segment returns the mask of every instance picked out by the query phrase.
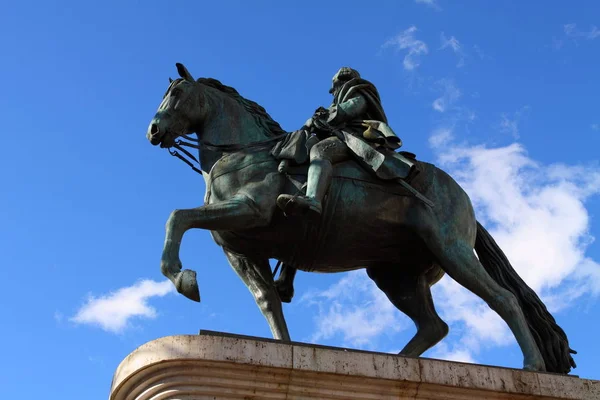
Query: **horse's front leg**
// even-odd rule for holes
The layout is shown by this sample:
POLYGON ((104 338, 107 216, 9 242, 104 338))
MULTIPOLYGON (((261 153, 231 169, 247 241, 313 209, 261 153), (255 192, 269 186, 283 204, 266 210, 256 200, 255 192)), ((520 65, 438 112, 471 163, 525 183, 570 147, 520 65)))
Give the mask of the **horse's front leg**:
POLYGON ((178 292, 190 299, 196 301, 200 301, 200 297, 195 272, 191 270, 182 270, 179 254, 182 238, 186 231, 193 228, 212 230, 238 230, 267 225, 270 220, 270 216, 263 213, 247 198, 239 197, 193 209, 174 210, 171 214, 166 225, 166 234, 161 263, 161 270, 164 275, 171 280, 176 287, 178 292))
POLYGON ((286 341, 290 341, 290 337, 286 322, 283 314, 282 303, 274 283, 270 265, 268 259, 250 258, 236 255, 226 250, 224 251, 232 267, 243 281, 252 294, 263 315, 266 319, 270 327, 274 339, 286 341))

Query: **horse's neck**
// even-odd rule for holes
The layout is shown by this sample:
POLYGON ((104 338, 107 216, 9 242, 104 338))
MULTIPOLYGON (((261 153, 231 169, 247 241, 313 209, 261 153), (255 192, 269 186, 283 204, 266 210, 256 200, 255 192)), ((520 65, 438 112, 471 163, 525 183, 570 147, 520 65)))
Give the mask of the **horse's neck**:
MULTIPOLYGON (((223 153, 217 151, 211 150, 201 147, 200 147, 199 151, 199 155, 200 165, 203 175, 206 180, 209 173, 212 168, 217 161, 222 157, 223 153)), ((199 140, 201 135, 199 133, 199 140)))
MULTIPOLYGON (((268 139, 266 132, 257 124, 254 118, 239 102, 228 95, 211 88, 206 90, 205 100, 210 111, 206 117, 203 125, 197 133, 199 140, 217 146, 221 145, 238 144, 243 145, 268 139)), ((199 155, 201 167, 205 179, 215 163, 222 157, 223 152, 201 147, 199 155)))

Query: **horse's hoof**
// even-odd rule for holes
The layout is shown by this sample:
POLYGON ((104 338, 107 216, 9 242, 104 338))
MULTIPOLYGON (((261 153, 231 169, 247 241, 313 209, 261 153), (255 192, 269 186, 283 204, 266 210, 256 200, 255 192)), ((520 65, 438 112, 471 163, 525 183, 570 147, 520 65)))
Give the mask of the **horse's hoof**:
POLYGON ((178 292, 182 294, 189 299, 200 303, 200 296, 196 278, 196 272, 188 269, 186 269, 177 274, 176 282, 175 285, 178 292))
POLYGON ((545 362, 541 360, 537 362, 525 362, 524 365, 523 369, 528 371, 539 372, 544 372, 546 371, 545 362))
POLYGON ((280 293, 279 296, 280 296, 280 300, 285 303, 290 303, 292 302, 293 294, 285 293, 280 293))
POLYGON ((275 286, 279 296, 280 300, 285 303, 291 303, 294 294, 294 290, 292 286, 292 288, 286 287, 286 285, 280 283, 279 279, 278 281, 275 281, 275 286))

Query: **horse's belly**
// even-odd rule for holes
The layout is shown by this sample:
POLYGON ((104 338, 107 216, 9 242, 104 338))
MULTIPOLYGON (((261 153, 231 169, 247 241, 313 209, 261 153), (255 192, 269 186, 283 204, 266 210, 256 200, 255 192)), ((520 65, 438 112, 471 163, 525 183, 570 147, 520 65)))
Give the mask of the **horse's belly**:
POLYGON ((416 259, 416 255, 426 253, 424 243, 412 232, 399 233, 399 229, 387 231, 385 235, 383 230, 363 231, 347 231, 343 234, 328 235, 325 241, 315 250, 313 263, 306 269, 318 272, 338 272, 384 264, 409 263, 411 259, 416 259))
POLYGON ((388 192, 369 185, 365 185, 352 181, 338 181, 331 188, 318 235, 318 241, 315 245, 312 269, 316 271, 325 270, 329 273, 336 264, 340 270, 349 270, 352 266, 361 267, 390 262, 398 262, 411 258, 416 254, 422 254, 425 250, 424 243, 411 228, 408 222, 408 216, 415 204, 414 198, 388 192))

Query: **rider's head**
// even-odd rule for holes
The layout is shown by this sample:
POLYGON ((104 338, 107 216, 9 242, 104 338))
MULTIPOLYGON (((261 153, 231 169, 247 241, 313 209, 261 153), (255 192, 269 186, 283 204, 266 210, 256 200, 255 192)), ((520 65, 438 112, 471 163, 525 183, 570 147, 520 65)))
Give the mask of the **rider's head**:
POLYGON ((338 71, 334 76, 332 80, 332 87, 329 92, 335 96, 341 88, 343 84, 352 79, 360 78, 359 72, 349 67, 341 67, 338 71))

